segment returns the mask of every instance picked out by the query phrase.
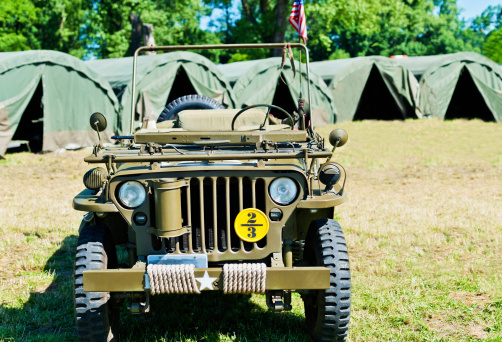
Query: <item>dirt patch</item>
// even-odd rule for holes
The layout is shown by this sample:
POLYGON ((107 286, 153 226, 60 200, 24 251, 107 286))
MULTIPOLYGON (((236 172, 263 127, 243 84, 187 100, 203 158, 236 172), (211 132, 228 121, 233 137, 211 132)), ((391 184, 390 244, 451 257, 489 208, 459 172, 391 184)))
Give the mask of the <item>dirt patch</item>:
POLYGON ((434 332, 437 336, 441 338, 445 338, 456 337, 465 338, 465 336, 471 336, 478 339, 486 339, 488 336, 487 332, 485 331, 486 325, 483 325, 483 322, 477 323, 472 322, 468 325, 463 325, 459 323, 455 322, 448 322, 448 314, 440 315, 424 313, 425 319, 427 323, 429 330, 434 332))
POLYGON ((491 300, 485 294, 477 292, 476 292, 457 291, 459 292, 453 292, 449 295, 455 299, 463 303, 468 306, 476 305, 476 306, 480 308, 484 308, 491 300))
POLYGON ((470 325, 469 328, 469 334, 474 337, 480 339, 486 339, 488 336, 487 332, 485 331, 485 327, 481 325, 475 325, 477 324, 473 325, 470 325))
POLYGON ((437 334, 438 337, 451 337, 465 335, 466 331, 465 327, 461 326, 461 325, 446 321, 447 315, 426 314, 426 319, 428 328, 432 331, 437 334))

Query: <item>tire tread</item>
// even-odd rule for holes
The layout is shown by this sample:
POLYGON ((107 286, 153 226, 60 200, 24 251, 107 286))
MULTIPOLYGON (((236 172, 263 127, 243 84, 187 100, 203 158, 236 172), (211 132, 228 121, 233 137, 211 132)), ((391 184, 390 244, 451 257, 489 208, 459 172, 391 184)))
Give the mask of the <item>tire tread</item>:
POLYGON ((304 257, 311 262, 315 261, 317 265, 330 268, 330 288, 326 290, 322 290, 318 292, 318 296, 324 296, 318 301, 317 316, 315 320, 307 318, 307 328, 311 336, 314 341, 346 341, 350 319, 350 304, 351 300, 350 279, 350 273, 348 251, 342 229, 337 221, 329 219, 315 220, 311 225, 308 232, 305 246, 304 257))
POLYGON ((90 342, 107 341, 116 341, 115 335, 109 320, 109 307, 108 302, 110 298, 110 294, 106 292, 83 292, 83 272, 87 270, 102 269, 107 269, 116 264, 116 254, 107 251, 113 250, 114 246, 109 243, 110 239, 107 239, 107 228, 100 226, 85 226, 81 230, 77 246, 74 271, 74 294, 75 312, 78 340, 90 342))
POLYGON ((174 100, 167 105, 160 114, 157 120, 158 123, 168 120, 173 120, 177 119, 178 115, 182 110, 191 109, 223 109, 224 107, 222 104, 213 99, 206 96, 198 95, 185 95, 174 100))

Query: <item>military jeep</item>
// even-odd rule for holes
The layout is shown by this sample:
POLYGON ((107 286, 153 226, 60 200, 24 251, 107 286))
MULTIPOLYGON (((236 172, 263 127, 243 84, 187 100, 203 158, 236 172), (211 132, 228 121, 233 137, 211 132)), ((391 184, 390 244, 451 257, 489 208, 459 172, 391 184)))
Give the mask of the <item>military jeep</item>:
MULTIPOLYGON (((134 127, 134 99, 131 108, 132 134, 114 137, 121 144, 105 147, 100 139, 84 162, 103 165, 90 169, 84 176, 85 189, 73 199, 74 209, 86 212, 80 228, 75 261, 74 286, 76 324, 79 341, 117 341, 119 334, 118 314, 121 302, 126 299, 131 313, 148 313, 151 298, 163 294, 198 294, 202 291, 221 291, 227 294, 265 294, 268 308, 277 312, 291 309, 291 292, 299 292, 304 302, 307 331, 314 341, 345 341, 348 332, 351 290, 348 254, 341 226, 333 219, 335 207, 347 200, 344 188, 346 177, 345 168, 331 159, 336 148, 346 143, 348 136, 344 130, 336 129, 328 136, 332 149, 326 148, 324 139, 313 131, 309 111, 304 109, 304 100, 299 98, 298 113, 290 113, 274 105, 253 104, 242 109, 223 109, 204 98, 191 97, 168 106, 170 111, 182 107, 171 121, 167 112, 159 116, 159 123, 143 122, 141 128, 134 127), (115 246, 124 246, 127 262, 119 263, 115 246)), ((136 59, 140 51, 157 50, 169 51, 202 49, 282 48, 281 44, 142 47, 134 54, 133 91, 135 95, 136 59)), ((89 121, 99 134, 107 127, 104 114, 94 113, 89 121)), ((308 51, 303 44, 290 44, 305 53, 308 76, 308 51)), ((310 100, 309 82, 307 82, 307 104, 310 100)))

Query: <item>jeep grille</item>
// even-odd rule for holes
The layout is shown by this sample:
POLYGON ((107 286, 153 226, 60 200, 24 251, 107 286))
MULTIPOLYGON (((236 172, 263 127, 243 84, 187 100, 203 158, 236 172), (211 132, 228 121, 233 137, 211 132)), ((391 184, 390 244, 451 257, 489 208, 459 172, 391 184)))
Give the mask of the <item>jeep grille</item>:
POLYGON ((176 238, 164 239, 167 253, 219 253, 243 251, 251 251, 255 249, 263 249, 267 244, 267 237, 255 243, 250 243, 240 240, 236 234, 233 225, 235 218, 240 211, 247 208, 256 208, 266 212, 266 200, 267 192, 265 179, 261 178, 239 177, 192 177, 189 182, 189 186, 182 189, 181 196, 182 203, 186 203, 182 208, 183 224, 191 227, 191 233, 176 238))

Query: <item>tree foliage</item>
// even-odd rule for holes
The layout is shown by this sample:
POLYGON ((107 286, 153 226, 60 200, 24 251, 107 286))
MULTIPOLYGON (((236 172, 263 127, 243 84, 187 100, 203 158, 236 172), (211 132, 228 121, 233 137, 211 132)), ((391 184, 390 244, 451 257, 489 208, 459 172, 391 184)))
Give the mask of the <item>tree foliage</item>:
POLYGON ((479 16, 474 19, 472 25, 473 34, 481 41, 482 53, 496 62, 502 65, 502 5, 490 6, 479 16))
POLYGON ((334 0, 327 0, 322 3, 317 1, 310 6, 311 17, 321 17, 319 30, 324 30, 323 34, 313 37, 320 42, 314 45, 313 52, 314 59, 324 59, 329 54, 338 49, 348 52, 352 57, 370 55, 430 55, 448 53, 467 50, 480 51, 463 33, 465 29, 464 24, 458 18, 458 9, 456 5, 456 0, 369 0, 365 1, 353 0, 341 2, 334 0))
POLYGON ((494 30, 490 32, 483 47, 483 53, 489 58, 502 65, 502 29, 497 29, 499 30, 494 30))
POLYGON ((130 18, 131 14, 139 14, 143 23, 153 24, 155 41, 157 45, 170 45, 204 43, 214 43, 218 41, 213 33, 201 30, 199 24, 201 16, 209 14, 210 9, 202 5, 199 0, 179 0, 175 1, 165 0, 152 2, 147 0, 130 0, 108 1, 101 0, 94 2, 94 8, 87 12, 85 25, 83 30, 87 45, 92 47, 93 54, 99 57, 120 57, 133 54, 129 47, 131 34, 131 27, 130 18))
MULTIPOLYGON (((292 0, 240 0, 236 11, 232 0, 118 0, 114 1, 96 0, 3 0, 0 9, 0 51, 16 51, 30 49, 52 49, 69 53, 78 57, 93 57, 107 58, 131 55, 131 14, 138 14, 144 23, 153 24, 156 45, 279 42, 299 40, 298 35, 287 21, 292 0), (200 19, 218 8, 223 14, 212 23, 209 30, 200 29, 200 19)), ((304 0, 309 34, 308 46, 312 60, 319 60, 371 55, 433 55, 467 50, 480 52, 501 63, 502 6, 490 6, 470 23, 459 20, 459 8, 454 0, 304 0)), ((235 61, 267 57, 275 52, 254 50, 227 53, 219 50, 204 53, 215 62, 235 61)))
POLYGON ((31 1, 27 0, 20 1, 16 0, 4 0, 0 8, 0 51, 20 51, 35 48, 40 48, 40 44, 36 37, 37 33, 37 28, 36 26, 39 22, 37 16, 38 10, 31 1))
MULTIPOLYGON (((459 19, 459 8, 454 0, 304 0, 309 34, 309 47, 311 58, 315 60, 331 59, 371 55, 410 55, 414 56, 450 53, 461 51, 485 52, 484 46, 490 26, 501 18, 496 8, 488 9, 470 25, 459 19), (481 20, 484 25, 482 29, 474 24, 481 20)), ((245 42, 277 42, 273 38, 276 31, 285 29, 278 26, 279 20, 277 21, 279 1, 269 0, 241 0, 239 8, 240 14, 233 21, 230 14, 231 0, 204 0, 207 5, 223 10, 227 15, 222 16, 217 26, 221 29, 217 31, 221 41, 226 43, 245 42)), ((266 57, 266 53, 251 51, 232 55, 230 61, 266 57)), ((291 26, 287 23, 284 36, 287 41, 298 41, 298 36, 291 26)), ((283 16, 287 19, 288 11, 283 16)))

